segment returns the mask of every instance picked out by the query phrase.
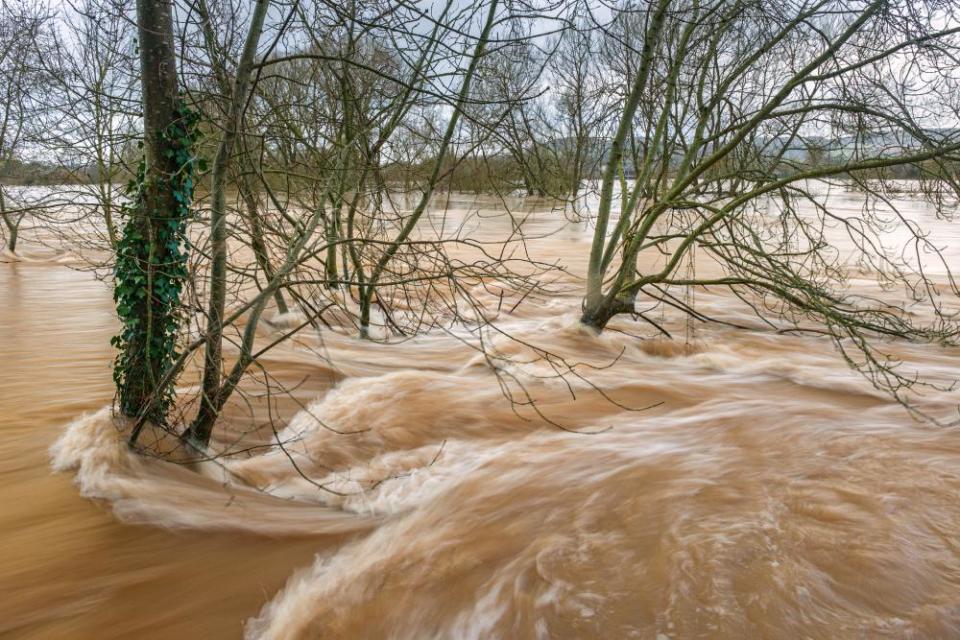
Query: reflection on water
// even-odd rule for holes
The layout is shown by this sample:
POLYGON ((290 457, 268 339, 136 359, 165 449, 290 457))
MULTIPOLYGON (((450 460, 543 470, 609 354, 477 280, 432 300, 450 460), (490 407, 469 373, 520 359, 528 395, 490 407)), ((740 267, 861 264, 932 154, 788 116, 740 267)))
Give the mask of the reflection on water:
MULTIPOLYGON (((578 277, 586 242, 582 224, 530 243, 541 256, 571 257, 556 296, 533 298, 497 320, 515 339, 493 338, 499 353, 511 356, 509 374, 531 393, 551 425, 526 408, 509 406, 487 362, 457 336, 439 333, 392 345, 377 345, 329 330, 322 337, 333 367, 309 351, 311 336, 272 355, 266 365, 279 380, 307 381, 297 392, 307 411, 286 406, 288 450, 234 458, 197 472, 132 456, 123 447, 109 413, 112 316, 109 291, 89 275, 52 264, 0 264, 0 468, 2 472, 0 634, 18 638, 192 637, 311 638, 727 638, 799 636, 813 638, 944 638, 960 636, 960 505, 960 434, 920 424, 846 368, 825 339, 702 327, 687 341, 642 340, 617 331, 591 336, 576 325, 578 277), (523 343, 545 344, 554 353, 588 365, 587 382, 562 383, 523 343), (50 475, 48 448, 74 419, 53 455, 58 469, 75 469, 82 499, 68 474, 50 475)), ((941 379, 960 377, 959 353, 922 345, 897 345, 897 353, 941 379)), ((741 307, 719 291, 696 294, 713 316, 740 319, 741 307)), ((955 414, 956 394, 930 391, 922 400, 933 413, 955 414)))

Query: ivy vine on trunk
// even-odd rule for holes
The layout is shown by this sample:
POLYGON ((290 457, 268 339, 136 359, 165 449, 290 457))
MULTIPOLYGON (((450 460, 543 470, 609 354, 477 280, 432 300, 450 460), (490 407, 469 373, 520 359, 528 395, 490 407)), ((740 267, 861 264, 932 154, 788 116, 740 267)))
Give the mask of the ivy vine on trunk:
POLYGON ((119 351, 114 366, 114 380, 117 386, 120 409, 125 416, 141 417, 145 411, 148 419, 162 424, 172 404, 174 392, 169 384, 159 391, 156 384, 178 356, 177 343, 182 317, 179 299, 187 276, 188 242, 186 232, 191 213, 196 171, 203 171, 202 162, 193 155, 197 140, 199 115, 179 99, 176 106, 178 117, 159 133, 167 170, 161 173, 157 184, 150 184, 146 177, 146 160, 141 160, 136 177, 127 184, 128 203, 121 211, 124 227, 116 252, 114 299, 123 330, 111 342, 119 351), (162 200, 173 203, 172 210, 147 210, 149 202, 158 200, 146 196, 150 190, 171 196, 162 200))

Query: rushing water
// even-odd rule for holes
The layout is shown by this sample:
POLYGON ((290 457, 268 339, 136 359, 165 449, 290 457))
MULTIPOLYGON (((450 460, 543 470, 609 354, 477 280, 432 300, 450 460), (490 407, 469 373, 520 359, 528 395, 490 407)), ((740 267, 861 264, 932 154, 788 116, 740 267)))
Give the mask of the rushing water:
MULTIPOLYGON (((279 348, 266 362, 272 375, 298 389, 275 408, 285 420, 286 450, 231 458, 193 470, 128 453, 109 413, 112 315, 109 291, 89 275, 49 261, 0 264, 0 468, 1 474, 0 635, 18 638, 590 638, 950 638, 960 636, 960 433, 918 422, 848 369, 826 338, 700 327, 670 343, 612 330, 594 337, 577 326, 578 277, 589 237, 575 226, 531 243, 543 256, 560 257, 571 269, 554 296, 533 296, 514 310, 484 292, 507 337, 492 338, 512 379, 523 383, 547 421, 527 407, 509 405, 488 362, 460 335, 441 332, 383 346, 332 331, 279 348), (531 343, 576 363, 585 380, 558 380, 550 363, 530 350, 531 343)), ((922 345, 896 345, 896 352, 936 379, 960 378, 960 352, 922 345)), ((697 292, 697 303, 716 316, 742 320, 744 310, 720 292, 697 292)), ((956 394, 929 390, 921 401, 931 411, 955 416, 956 394)), ((952 225, 931 220, 947 238, 957 235, 952 225)))

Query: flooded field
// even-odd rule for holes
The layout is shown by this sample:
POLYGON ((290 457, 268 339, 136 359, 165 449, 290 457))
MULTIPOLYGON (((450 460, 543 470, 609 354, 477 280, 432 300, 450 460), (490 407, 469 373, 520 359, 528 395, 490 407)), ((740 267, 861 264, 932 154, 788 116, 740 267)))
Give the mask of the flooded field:
MULTIPOLYGON (((361 340, 346 331, 310 332, 270 353, 265 364, 271 375, 297 389, 276 406, 277 437, 289 446, 187 468, 129 453, 107 406, 112 398, 110 337, 116 330, 110 290, 90 274, 38 253, 34 259, 0 264, 0 530, 0 636, 12 638, 582 638, 729 639, 795 636, 809 638, 948 638, 960 636, 960 431, 920 422, 848 367, 826 337, 686 323, 666 313, 675 340, 664 340, 624 318, 598 337, 577 323, 589 230, 545 211, 532 224, 531 252, 566 266, 551 295, 535 294, 513 309, 478 291, 502 332, 491 346, 511 358, 510 375, 524 384, 542 414, 507 401, 495 372, 464 331, 438 331, 390 345, 361 340), (577 364, 585 379, 563 382, 534 346, 577 364)), ((945 383, 960 377, 960 350, 899 342, 888 347, 926 375, 945 383)), ((742 302, 718 289, 691 292, 712 317, 748 323, 742 302)), ((956 417, 957 393, 930 389, 917 398, 923 409, 948 421, 956 417)), ((947 260, 957 266, 956 227, 915 214, 943 237, 947 260)), ((232 408, 235 424, 264 419, 267 403, 232 408)), ((474 233, 495 237, 500 218, 489 216, 474 233)), ((856 195, 845 194, 833 204, 856 209, 856 195)))

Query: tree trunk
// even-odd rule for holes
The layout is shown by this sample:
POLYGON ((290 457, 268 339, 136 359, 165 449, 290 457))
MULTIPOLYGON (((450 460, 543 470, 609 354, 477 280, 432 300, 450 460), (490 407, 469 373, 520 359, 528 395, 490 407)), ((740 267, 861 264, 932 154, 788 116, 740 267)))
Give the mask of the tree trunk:
POLYGON ((327 289, 334 289, 338 288, 338 283, 339 278, 337 260, 337 242, 340 238, 340 209, 342 206, 342 200, 336 198, 332 205, 329 218, 327 218, 325 232, 328 245, 325 260, 325 276, 327 289))
POLYGON ((178 84, 173 36, 172 0, 137 0, 137 21, 139 41, 143 106, 145 170, 140 202, 124 225, 124 236, 145 239, 133 250, 136 255, 131 256, 142 269, 144 294, 132 310, 139 327, 129 338, 116 363, 126 374, 118 383, 119 405, 125 416, 138 417, 149 407, 162 373, 163 355, 150 348, 156 328, 165 326, 176 310, 155 302, 153 292, 154 277, 166 264, 168 249, 156 240, 159 230, 179 208, 168 185, 168 178, 177 168, 176 160, 167 153, 170 145, 162 134, 178 120, 178 84))
POLYGON ((213 426, 220 409, 223 322, 226 294, 227 227, 226 222, 226 191, 229 166, 241 124, 255 56, 270 0, 257 0, 251 19, 250 25, 235 77, 229 109, 213 166, 211 220, 211 251, 212 255, 210 293, 207 314, 207 335, 200 407, 197 417, 184 435, 189 440, 204 447, 209 441, 213 426))
POLYGON ((631 313, 634 309, 634 305, 618 298, 611 298, 605 297, 594 305, 588 305, 585 301, 580 320, 582 324, 587 326, 599 333, 604 330, 609 321, 615 316, 621 313, 631 313))
POLYGON ((7 248, 10 253, 15 253, 18 237, 20 217, 14 222, 10 213, 6 209, 5 195, 2 188, 0 188, 0 215, 8 229, 8 233, 7 248))
POLYGON ((603 288, 605 272, 603 261, 613 195, 613 186, 623 159, 626 139, 631 130, 633 119, 646 88, 656 44, 660 37, 671 0, 660 0, 651 19, 643 45, 640 69, 625 103, 617 130, 612 140, 606 166, 603 171, 601 190, 587 272, 587 290, 583 304, 583 323, 601 330, 612 316, 603 317, 619 304, 613 296, 604 294, 603 288))
MULTIPOLYGON (((257 196, 249 179, 244 176, 238 182, 239 191, 245 205, 247 220, 250 227, 251 241, 251 247, 254 253, 258 266, 269 283, 274 277, 274 271, 271 265, 268 250, 264 239, 262 223, 260 216, 257 196)), ((280 314, 288 313, 288 307, 282 292, 278 289, 274 294, 274 299, 280 314)))

